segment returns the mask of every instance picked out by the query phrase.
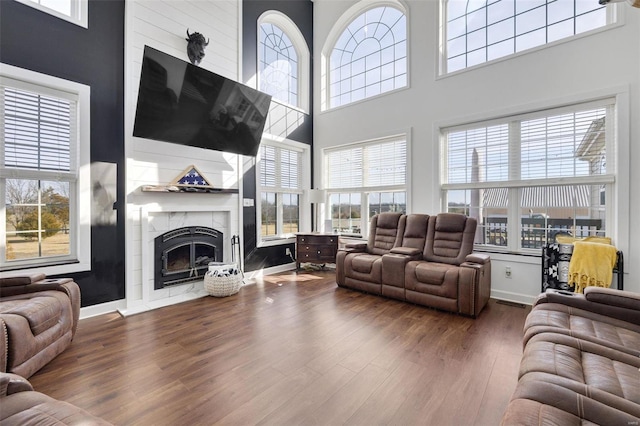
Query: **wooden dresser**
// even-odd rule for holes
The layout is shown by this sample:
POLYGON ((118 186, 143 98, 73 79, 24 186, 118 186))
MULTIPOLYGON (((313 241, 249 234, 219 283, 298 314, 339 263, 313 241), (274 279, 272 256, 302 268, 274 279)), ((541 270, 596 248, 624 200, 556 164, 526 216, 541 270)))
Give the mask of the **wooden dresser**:
POLYGON ((296 233, 296 267, 299 268, 301 263, 314 263, 318 264, 335 263, 338 245, 338 235, 334 234, 312 233, 296 233))

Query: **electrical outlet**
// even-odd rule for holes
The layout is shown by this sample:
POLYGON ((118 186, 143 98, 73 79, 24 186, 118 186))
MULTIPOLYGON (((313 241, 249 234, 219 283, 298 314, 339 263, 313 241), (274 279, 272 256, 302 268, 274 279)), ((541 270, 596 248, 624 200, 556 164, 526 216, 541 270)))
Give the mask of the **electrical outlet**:
POLYGON ((285 255, 290 256, 291 256, 291 252, 290 248, 287 247, 285 250, 285 255))
POLYGON ((506 267, 505 268, 505 276, 506 278, 510 278, 512 277, 512 273, 511 268, 512 267, 508 266, 506 267))

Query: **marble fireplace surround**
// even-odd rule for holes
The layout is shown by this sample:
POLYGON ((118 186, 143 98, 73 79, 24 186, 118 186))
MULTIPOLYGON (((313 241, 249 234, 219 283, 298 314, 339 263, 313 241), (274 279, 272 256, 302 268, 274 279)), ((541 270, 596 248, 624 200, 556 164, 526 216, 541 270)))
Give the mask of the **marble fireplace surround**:
POLYGON ((165 287, 161 289, 154 289, 154 239, 168 231, 184 227, 195 226, 202 226, 215 229, 223 233, 223 262, 231 262, 233 249, 231 244, 232 236, 239 234, 237 195, 226 195, 221 198, 229 197, 236 200, 229 202, 214 203, 204 195, 198 196, 191 194, 201 200, 200 204, 188 203, 150 203, 140 207, 140 265, 139 284, 141 288, 136 291, 128 287, 131 293, 138 293, 138 297, 127 297, 127 309, 119 311, 123 315, 130 315, 203 297, 208 295, 204 289, 203 279, 182 284, 165 287))

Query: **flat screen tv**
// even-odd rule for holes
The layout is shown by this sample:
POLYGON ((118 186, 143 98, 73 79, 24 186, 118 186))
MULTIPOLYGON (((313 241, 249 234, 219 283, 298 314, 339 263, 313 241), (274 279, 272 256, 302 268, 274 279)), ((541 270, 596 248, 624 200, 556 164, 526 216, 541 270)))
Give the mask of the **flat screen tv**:
POLYGON ((269 95, 149 47, 145 45, 133 135, 138 137, 251 156, 257 154, 271 99, 269 95))

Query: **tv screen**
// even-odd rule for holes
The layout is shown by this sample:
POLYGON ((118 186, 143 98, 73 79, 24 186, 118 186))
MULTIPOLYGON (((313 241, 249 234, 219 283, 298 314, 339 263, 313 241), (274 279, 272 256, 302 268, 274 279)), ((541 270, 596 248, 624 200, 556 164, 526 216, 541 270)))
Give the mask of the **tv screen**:
POLYGON ((239 154, 253 156, 257 154, 271 100, 271 96, 229 79, 149 47, 145 45, 133 136, 239 154))

